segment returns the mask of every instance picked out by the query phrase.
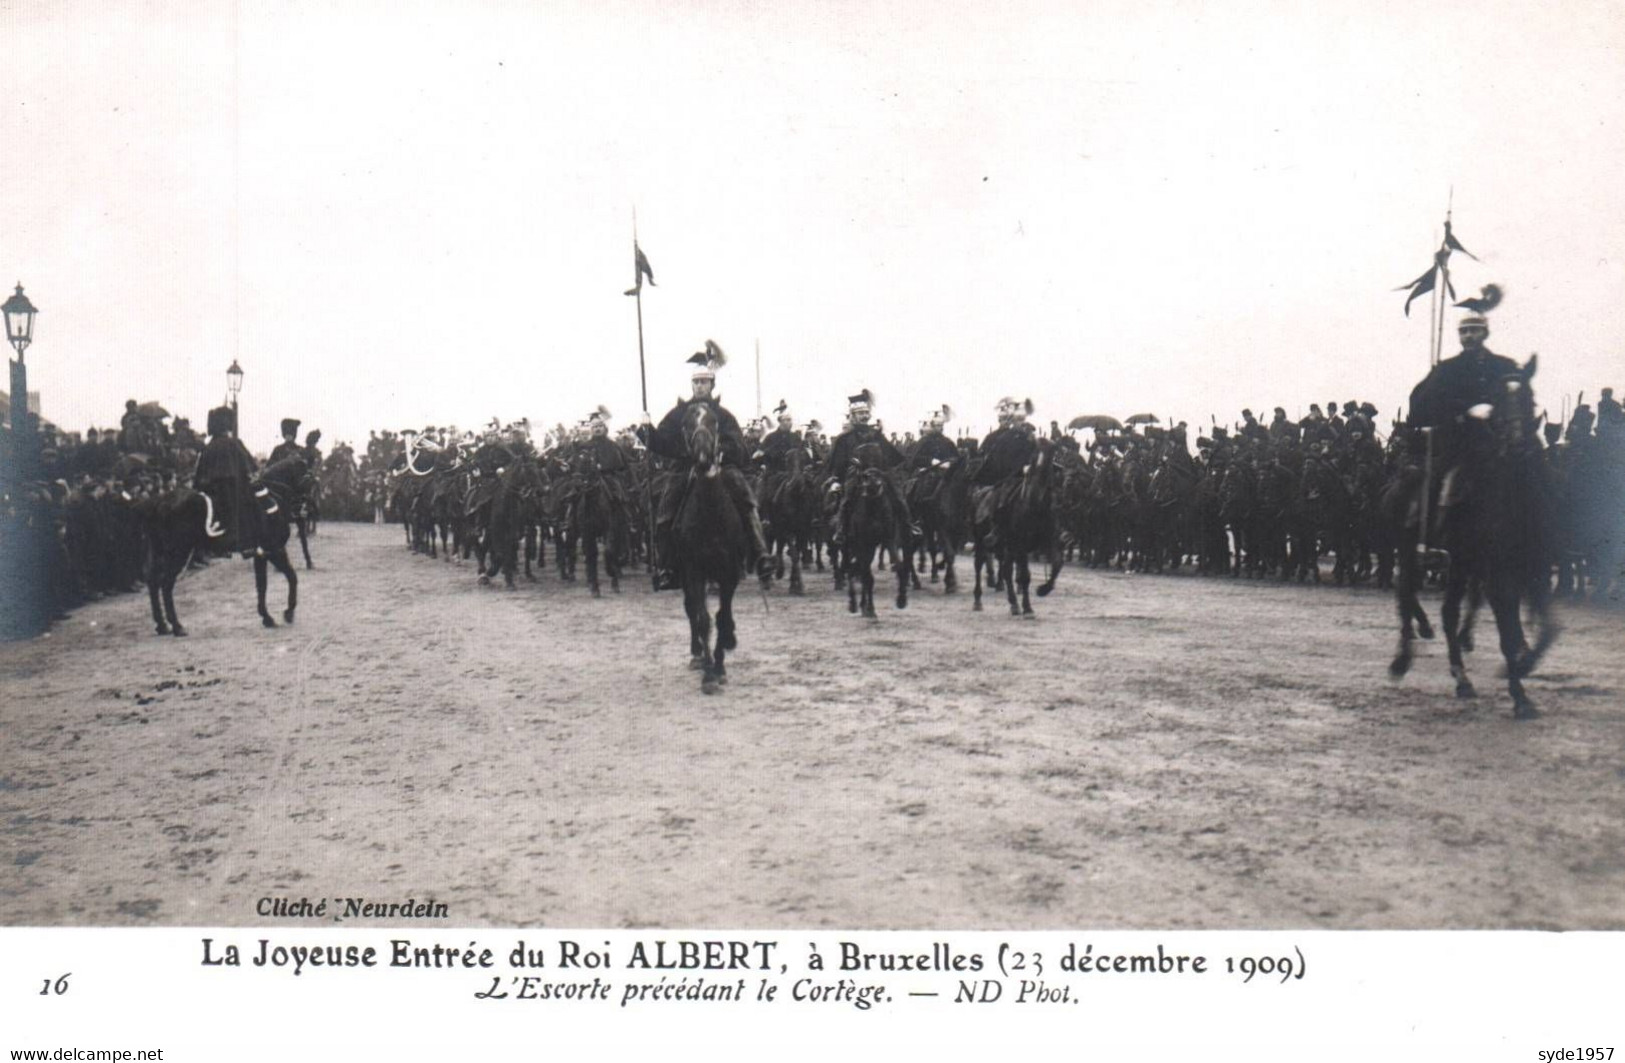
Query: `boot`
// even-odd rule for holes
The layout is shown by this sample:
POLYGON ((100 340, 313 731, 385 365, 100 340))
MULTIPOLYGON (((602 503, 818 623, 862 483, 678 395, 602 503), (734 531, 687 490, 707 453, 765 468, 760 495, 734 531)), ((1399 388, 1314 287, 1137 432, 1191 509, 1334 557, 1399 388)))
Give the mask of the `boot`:
POLYGON ((658 591, 677 589, 680 585, 672 565, 672 548, 669 529, 657 528, 654 541, 654 565, 653 590, 658 591))
POLYGON ((753 566, 759 579, 766 583, 771 566, 771 559, 765 540, 765 536, 757 509, 753 507, 748 510, 747 524, 752 538, 751 550, 755 560, 753 566))

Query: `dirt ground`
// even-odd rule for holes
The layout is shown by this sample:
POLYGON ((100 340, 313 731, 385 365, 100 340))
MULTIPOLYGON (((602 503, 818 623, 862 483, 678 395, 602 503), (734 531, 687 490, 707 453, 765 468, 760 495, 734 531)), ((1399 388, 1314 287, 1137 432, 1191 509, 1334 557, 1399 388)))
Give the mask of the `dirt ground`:
POLYGON ((301 575, 297 624, 261 630, 246 562, 219 562, 182 580, 176 601, 190 638, 156 637, 142 595, 90 604, 35 641, 0 646, 5 709, 0 724, 0 924, 257 926, 260 897, 444 900, 451 925, 792 928, 1625 928, 1625 613, 1582 605, 1561 609, 1566 631, 1529 687, 1543 717, 1515 723, 1487 637, 1472 662, 1481 697, 1456 700, 1439 643, 1425 643, 1408 680, 1386 678, 1395 632, 1391 599, 1374 591, 1067 570, 1030 623, 931 588, 874 622, 852 617, 821 576, 806 599, 739 597, 740 646, 725 694, 707 698, 687 665, 687 629, 678 594, 651 595, 641 573, 601 601, 548 575, 513 592, 477 586, 470 568, 407 554, 398 527, 326 524, 311 545, 319 567, 301 575))

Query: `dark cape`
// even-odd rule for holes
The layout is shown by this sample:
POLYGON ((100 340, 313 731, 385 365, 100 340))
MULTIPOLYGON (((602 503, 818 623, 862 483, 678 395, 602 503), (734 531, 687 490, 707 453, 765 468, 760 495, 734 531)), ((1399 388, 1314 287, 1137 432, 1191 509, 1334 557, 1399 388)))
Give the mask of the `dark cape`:
POLYGON ((220 550, 252 550, 259 545, 256 535, 257 521, 253 519, 254 498, 250 482, 257 469, 256 463, 239 439, 221 434, 211 438, 200 455, 193 478, 193 488, 207 495, 213 504, 213 518, 224 530, 224 535, 210 541, 220 550))

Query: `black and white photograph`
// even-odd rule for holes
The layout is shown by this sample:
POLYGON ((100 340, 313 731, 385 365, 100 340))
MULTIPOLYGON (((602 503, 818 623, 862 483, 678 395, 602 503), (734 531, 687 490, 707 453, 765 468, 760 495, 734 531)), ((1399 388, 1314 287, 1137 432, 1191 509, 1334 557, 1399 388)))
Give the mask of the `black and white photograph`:
POLYGON ((0 279, 10 372, 0 425, 0 932, 342 930, 736 930, 798 943, 811 934, 1185 932, 1392 934, 1401 956, 1428 932, 1570 932, 1618 959, 1625 904, 1625 23, 1610 3, 1475 2, 865 3, 154 0, 143 4, 0 0, 0 279))

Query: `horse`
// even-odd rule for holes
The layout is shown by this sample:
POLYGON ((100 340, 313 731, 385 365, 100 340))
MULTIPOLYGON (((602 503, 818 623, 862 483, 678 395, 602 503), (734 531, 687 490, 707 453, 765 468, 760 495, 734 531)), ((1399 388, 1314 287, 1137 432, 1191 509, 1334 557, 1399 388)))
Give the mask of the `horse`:
MULTIPOLYGON (((1037 454, 1012 486, 998 501, 994 509, 995 551, 998 561, 998 579, 1004 585, 1012 616, 1035 617, 1030 600, 1030 557, 1036 551, 1044 551, 1049 568, 1047 577, 1037 590, 1038 597, 1046 597, 1053 590, 1064 562, 1059 549, 1059 529, 1056 509, 1057 481, 1060 477, 1054 458, 1054 445, 1047 440, 1039 440, 1037 454)), ((979 561, 973 609, 981 610, 981 587, 979 561)), ((978 542, 978 553, 986 548, 978 542)))
POLYGON ((727 680, 725 661, 727 652, 737 648, 737 635, 732 602, 748 550, 749 533, 722 476, 718 418, 708 403, 689 403, 683 418, 682 432, 691 465, 680 487, 684 493, 672 521, 672 564, 681 586, 691 634, 691 667, 702 671, 702 693, 718 694, 727 680), (707 601, 708 586, 714 582, 718 590, 714 647, 711 640, 712 620, 707 601))
POLYGON ((493 576, 502 574, 507 589, 515 589, 515 576, 519 561, 520 538, 525 538, 525 574, 528 580, 535 581, 529 566, 536 548, 532 501, 546 490, 538 464, 533 459, 521 459, 514 462, 497 474, 495 491, 482 511, 486 514, 476 541, 480 574, 477 581, 482 585, 489 585, 493 576))
POLYGON ((816 524, 819 514, 819 490, 816 478, 807 466, 810 459, 805 446, 797 444, 785 452, 786 467, 780 477, 764 479, 764 484, 771 484, 761 501, 775 557, 775 570, 782 577, 784 570, 783 554, 790 552, 789 594, 799 596, 805 593, 802 572, 803 556, 814 546, 816 524))
MULTIPOLYGON (((142 502, 139 508, 146 540, 144 574, 157 635, 185 636, 187 632, 179 620, 173 600, 174 585, 195 554, 212 552, 208 528, 213 516, 214 501, 201 491, 184 488, 142 502)), ((283 614, 284 622, 293 623, 297 604, 298 578, 286 552, 292 529, 292 514, 313 481, 303 457, 289 457, 266 468, 253 483, 253 503, 261 506, 263 535, 254 563, 258 613, 265 628, 278 626, 267 609, 268 564, 275 566, 288 582, 288 602, 283 614)))
POLYGON ((582 544, 585 557, 588 587, 593 598, 601 597, 598 569, 601 541, 603 545, 604 569, 609 578, 613 592, 618 594, 623 559, 629 551, 630 534, 625 509, 614 495, 590 452, 583 451, 572 463, 573 497, 570 509, 570 541, 582 544))
POLYGON ((929 557, 931 583, 942 581, 944 593, 954 593, 957 589, 955 562, 959 548, 967 536, 968 483, 964 474, 965 459, 961 456, 951 461, 936 463, 920 471, 910 483, 907 497, 911 512, 920 525, 923 550, 929 557), (942 558, 939 570, 938 554, 942 558))
MULTIPOLYGON (((1522 683, 1555 640, 1559 627, 1549 612, 1552 550, 1548 521, 1551 487, 1535 427, 1531 381, 1537 364, 1535 357, 1506 377, 1496 400, 1470 409, 1453 491, 1459 495, 1440 514, 1438 533, 1447 561, 1441 619, 1458 698, 1477 695, 1464 664, 1462 604, 1476 582, 1491 607, 1496 622, 1514 718, 1525 721, 1539 714, 1522 683), (1520 607, 1527 601, 1540 628, 1533 648, 1526 641, 1520 607)), ((1413 487, 1402 534, 1395 600, 1401 619, 1401 637, 1389 674, 1396 678, 1405 675, 1412 662, 1410 619, 1422 611, 1416 594, 1421 578, 1424 492, 1432 490, 1426 476, 1413 473, 1403 482, 1413 487)))
MULTIPOLYGON (((846 502, 844 536, 841 563, 845 573, 850 613, 861 612, 867 619, 878 619, 873 600, 874 578, 872 566, 878 552, 884 547, 891 546, 897 559, 894 565, 898 580, 896 608, 907 608, 910 566, 908 547, 897 547, 899 518, 894 512, 885 472, 875 466, 861 469, 847 481, 848 498, 846 502)), ((906 530, 902 537, 906 541, 906 530)))

